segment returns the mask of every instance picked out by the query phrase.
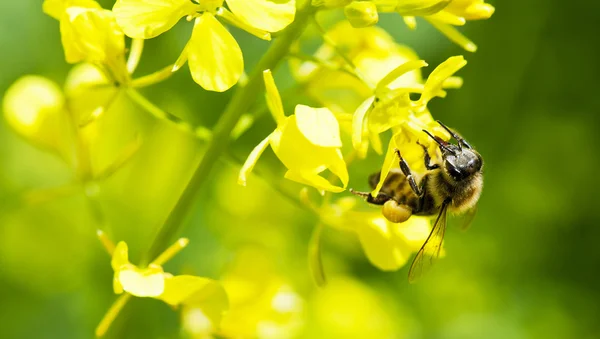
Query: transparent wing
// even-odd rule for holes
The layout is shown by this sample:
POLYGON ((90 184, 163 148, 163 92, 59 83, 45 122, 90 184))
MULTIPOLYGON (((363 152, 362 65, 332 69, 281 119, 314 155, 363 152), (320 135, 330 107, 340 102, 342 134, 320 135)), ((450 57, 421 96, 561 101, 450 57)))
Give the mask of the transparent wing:
POLYGON ((474 206, 466 212, 461 216, 460 225, 460 229, 461 231, 465 231, 470 228, 471 225, 476 215, 477 211, 477 206, 474 206))
POLYGON ((410 269, 408 279, 410 283, 414 283, 427 272, 428 272, 440 255, 446 228, 446 222, 448 202, 444 202, 437 217, 431 232, 414 259, 410 269))

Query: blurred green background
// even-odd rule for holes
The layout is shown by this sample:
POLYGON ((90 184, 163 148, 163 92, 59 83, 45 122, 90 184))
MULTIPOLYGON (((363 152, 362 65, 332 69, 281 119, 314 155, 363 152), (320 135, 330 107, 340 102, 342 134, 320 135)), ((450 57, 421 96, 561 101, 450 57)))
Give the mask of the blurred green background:
MULTIPOLYGON (((485 187, 474 226, 464 234, 451 226, 446 234, 447 255, 428 276, 415 285, 406 283, 407 267, 395 273, 380 272, 367 261, 354 235, 327 228, 324 235, 325 261, 331 282, 325 290, 314 288, 306 263, 307 245, 316 220, 272 188, 270 183, 254 175, 247 189, 235 184, 239 162, 275 125, 266 116, 231 146, 231 155, 217 165, 208 185, 199 193, 183 235, 190 238, 192 244, 165 267, 171 273, 187 272, 219 279, 242 247, 259 247, 273 259, 275 270, 304 298, 304 326, 297 336, 304 338, 596 338, 600 332, 600 245, 597 171, 600 158, 595 146, 600 144, 600 100, 597 83, 600 76, 597 15, 600 3, 581 0, 488 1, 497 8, 491 20, 468 23, 465 33, 480 46, 476 54, 466 54, 422 21, 415 33, 407 30, 396 15, 383 16, 381 23, 400 43, 406 43, 433 66, 450 56, 464 53, 469 63, 459 74, 465 79, 464 87, 431 104, 434 117, 461 131, 485 158, 485 187)), ((0 233, 0 317, 2 338, 90 338, 100 318, 115 299, 111 286, 112 272, 108 257, 96 239, 95 229, 100 227, 82 193, 33 206, 17 206, 14 199, 28 190, 62 186, 73 179, 73 171, 56 157, 33 146, 13 132, 2 119, 0 126, 0 233)), ((97 149, 98 163, 107 164, 111 155, 139 134, 144 144, 131 163, 102 184, 96 200, 114 241, 127 240, 133 263, 145 251, 185 185, 202 154, 202 143, 123 100, 119 114, 109 114, 102 120, 105 132, 97 149)), ((70 67, 64 61, 57 21, 42 14, 40 1, 27 0, 0 2, 0 93, 23 74, 39 74, 62 84, 70 67)), ((212 127, 232 93, 206 93, 193 83, 186 69, 167 81, 144 91, 158 106, 195 124, 212 127)), ((156 300, 135 299, 115 325, 125 338, 180 338, 178 314, 156 300)), ((148 73, 173 62, 188 38, 190 25, 181 24, 173 31, 147 43, 138 74, 148 73)), ((244 52, 247 71, 256 63, 268 44, 234 30, 244 52)), ((365 188, 364 177, 379 168, 381 158, 359 163, 349 187, 365 188)), ((267 177, 281 178, 283 168, 269 151, 256 169, 267 177)), ((297 192, 299 185, 275 179, 291 192, 297 192)), ((278 76, 278 85, 284 89, 293 80, 278 76)), ((101 1, 109 9, 111 1, 101 1)))

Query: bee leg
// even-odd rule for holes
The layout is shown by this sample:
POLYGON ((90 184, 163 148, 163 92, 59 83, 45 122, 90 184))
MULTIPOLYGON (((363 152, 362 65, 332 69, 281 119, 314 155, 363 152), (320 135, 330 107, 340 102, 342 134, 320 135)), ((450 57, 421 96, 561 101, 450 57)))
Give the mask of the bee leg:
POLYGON ((422 189, 416 184, 415 178, 414 178, 408 165, 401 155, 400 151, 398 149, 394 149, 396 154, 400 160, 399 162, 400 168, 408 181, 413 191, 417 196, 421 197, 424 193, 422 189))
POLYGON ((381 192, 375 197, 372 196, 370 192, 361 192, 355 191, 352 189, 350 189, 350 192, 355 195, 359 196, 363 198, 369 203, 377 205, 382 205, 386 203, 387 201, 392 200, 392 197, 386 194, 381 192))
POLYGON ((417 144, 421 146, 423 148, 424 154, 424 161, 425 167, 429 170, 431 170, 439 168, 439 164, 431 164, 431 158, 428 152, 427 147, 423 145, 417 141, 417 144))

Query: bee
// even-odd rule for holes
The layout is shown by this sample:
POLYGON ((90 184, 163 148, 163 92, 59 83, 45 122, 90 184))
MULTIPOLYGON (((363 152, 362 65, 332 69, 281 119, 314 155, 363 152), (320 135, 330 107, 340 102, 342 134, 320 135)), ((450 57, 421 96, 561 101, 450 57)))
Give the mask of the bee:
MULTIPOLYGON (((409 219, 411 215, 426 216, 437 216, 432 229, 413 261, 409 273, 409 282, 414 282, 429 270, 440 254, 446 228, 447 212, 466 215, 464 228, 468 227, 474 216, 476 209, 476 205, 482 192, 483 182, 482 170, 483 160, 480 154, 472 148, 468 142, 439 121, 436 121, 456 140, 456 144, 449 143, 425 130, 423 131, 438 144, 442 160, 438 163, 433 163, 426 147, 420 144, 424 151, 424 163, 427 171, 419 177, 412 173, 407 163, 402 156, 400 150, 396 149, 395 152, 399 159, 399 169, 392 170, 385 179, 383 186, 378 195, 374 197, 368 192, 351 192, 364 198, 369 203, 382 206, 382 214, 390 221, 394 223, 400 223, 409 219)), ((381 172, 369 176, 369 185, 374 189, 379 181, 381 172)))

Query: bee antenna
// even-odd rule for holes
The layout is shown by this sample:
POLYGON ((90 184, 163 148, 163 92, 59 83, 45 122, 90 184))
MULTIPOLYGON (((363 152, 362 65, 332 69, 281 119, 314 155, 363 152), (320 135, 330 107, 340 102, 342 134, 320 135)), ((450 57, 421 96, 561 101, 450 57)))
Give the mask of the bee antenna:
POLYGON ((470 149, 472 148, 470 144, 457 134, 451 130, 440 121, 438 120, 435 121, 441 126, 448 132, 449 132, 454 139, 457 140, 458 144, 460 150, 462 150, 462 146, 464 146, 470 149))
POLYGON ((423 129, 423 131, 437 143, 441 149, 450 153, 454 154, 455 152, 448 148, 446 144, 441 140, 438 138, 434 136, 429 132, 428 131, 423 129))

